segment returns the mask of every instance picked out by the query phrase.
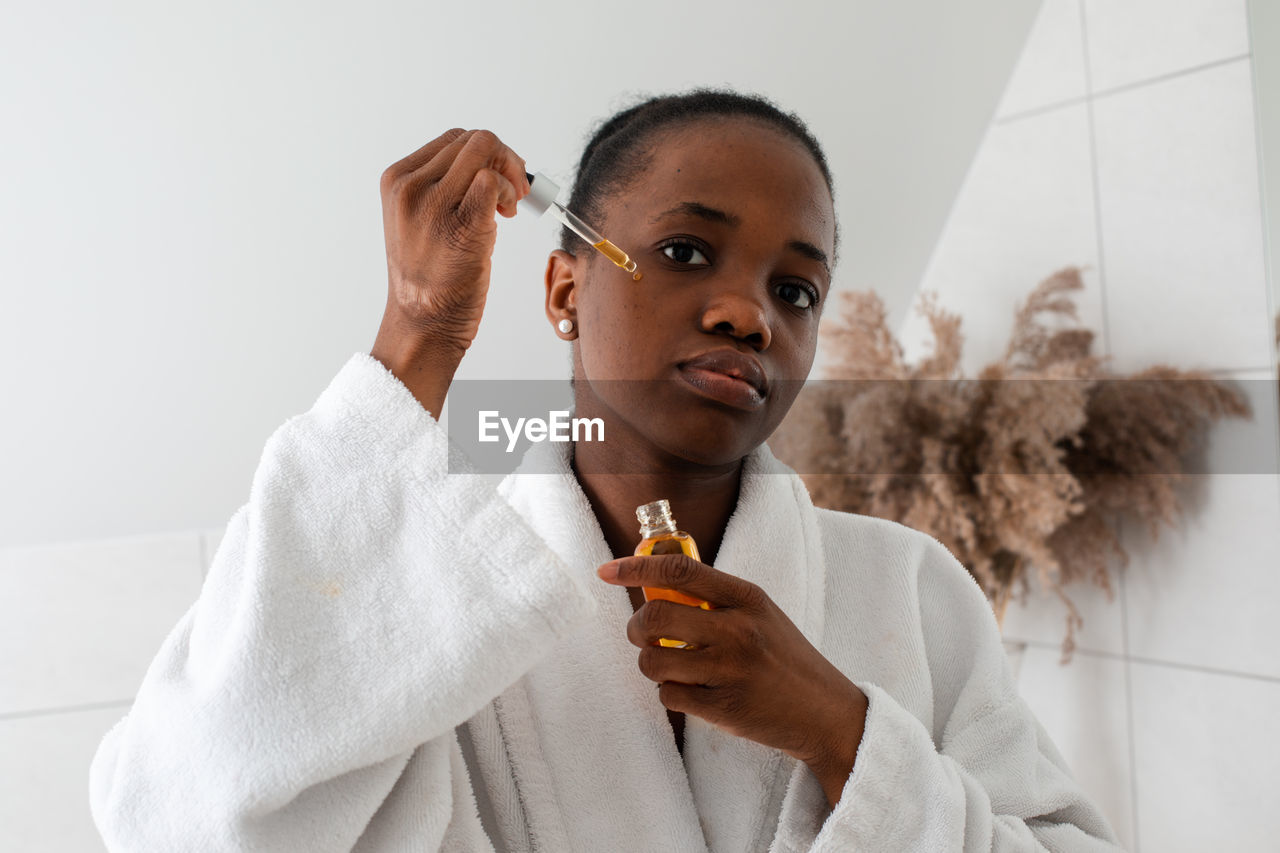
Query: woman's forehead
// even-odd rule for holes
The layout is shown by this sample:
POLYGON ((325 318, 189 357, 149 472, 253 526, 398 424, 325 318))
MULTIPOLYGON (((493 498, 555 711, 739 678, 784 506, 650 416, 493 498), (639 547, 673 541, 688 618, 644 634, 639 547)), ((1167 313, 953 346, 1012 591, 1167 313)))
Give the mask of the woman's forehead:
POLYGON ((719 178, 727 171, 748 180, 777 172, 779 167, 801 172, 825 189, 825 181, 812 154, 801 141, 780 129, 756 120, 722 119, 701 119, 691 123, 659 132, 648 146, 649 174, 693 180, 712 172, 719 178))
POLYGON ((776 129, 753 122, 725 122, 713 127, 687 127, 667 134, 652 146, 646 166, 628 191, 634 206, 645 210, 650 219, 695 203, 734 216, 750 216, 765 208, 771 216, 804 220, 825 232, 833 225, 834 212, 827 184, 811 153, 801 142, 776 129))

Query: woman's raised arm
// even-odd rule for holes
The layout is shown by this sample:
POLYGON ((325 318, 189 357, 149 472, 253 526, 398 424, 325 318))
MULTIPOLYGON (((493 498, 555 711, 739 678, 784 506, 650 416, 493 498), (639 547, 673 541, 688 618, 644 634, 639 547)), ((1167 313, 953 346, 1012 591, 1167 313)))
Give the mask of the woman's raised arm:
POLYGON ((447 436, 421 398, 380 359, 358 352, 345 364, 308 412, 290 419, 267 440, 246 504, 233 515, 198 599, 171 632, 148 670, 129 713, 102 740, 90 770, 90 801, 95 821, 110 850, 217 851, 228 850, 349 851, 393 824, 414 834, 402 842, 405 849, 434 850, 449 842, 470 850, 486 847, 454 730, 517 680, 595 608, 586 580, 575 576, 482 477, 449 472, 447 436))

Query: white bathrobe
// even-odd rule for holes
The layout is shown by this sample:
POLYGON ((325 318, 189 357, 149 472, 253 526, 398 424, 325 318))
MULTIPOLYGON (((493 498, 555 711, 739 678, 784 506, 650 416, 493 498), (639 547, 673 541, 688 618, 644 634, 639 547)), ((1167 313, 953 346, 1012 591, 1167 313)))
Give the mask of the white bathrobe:
POLYGON ((891 522, 814 508, 800 478, 762 447, 747 457, 739 500, 717 556, 716 568, 758 584, 819 650, 870 698, 856 763, 833 810, 811 769, 787 755, 687 715, 682 760, 656 686, 637 669, 638 650, 624 635, 632 611, 625 588, 600 581, 594 570, 613 556, 568 463, 567 444, 539 444, 529 455, 558 473, 509 475, 496 490, 489 477, 446 473, 447 435, 393 375, 366 353, 355 354, 308 412, 287 421, 268 440, 246 504, 234 513, 198 600, 165 640, 128 713, 103 739, 90 770, 90 799, 95 822, 112 851, 547 851, 841 851, 1116 850, 1115 836, 1016 691, 991 610, 975 581, 932 537, 891 522))

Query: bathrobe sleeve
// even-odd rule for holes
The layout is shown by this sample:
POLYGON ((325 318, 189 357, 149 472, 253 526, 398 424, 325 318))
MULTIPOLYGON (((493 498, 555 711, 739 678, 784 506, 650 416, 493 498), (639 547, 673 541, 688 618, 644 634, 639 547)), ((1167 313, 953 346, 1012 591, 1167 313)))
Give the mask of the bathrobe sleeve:
POLYGON ((1118 841, 1106 818, 1075 782, 1063 758, 1016 689, 991 607, 977 583, 949 551, 926 534, 918 534, 921 553, 916 581, 920 607, 919 624, 931 674, 934 711, 932 730, 878 684, 854 681, 869 699, 869 708, 853 771, 810 848, 816 851, 885 850, 936 853, 943 851, 1119 851, 1118 841))
POLYGON ((445 839, 483 839, 454 730, 522 676, 554 643, 590 616, 595 605, 584 579, 575 577, 484 478, 445 470, 450 447, 444 430, 388 370, 365 353, 354 355, 308 412, 287 421, 267 441, 246 503, 233 515, 198 599, 163 642, 126 717, 104 736, 90 768, 90 802, 95 824, 112 851, 352 851, 381 807, 405 797, 388 797, 413 757, 412 805, 395 849, 437 850, 445 839))

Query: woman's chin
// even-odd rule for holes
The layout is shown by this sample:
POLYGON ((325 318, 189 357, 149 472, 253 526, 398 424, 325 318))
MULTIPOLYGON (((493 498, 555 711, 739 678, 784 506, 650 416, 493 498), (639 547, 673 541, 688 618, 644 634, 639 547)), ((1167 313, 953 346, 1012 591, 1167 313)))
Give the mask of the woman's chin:
POLYGON ((669 436, 659 439, 659 446, 669 454, 693 466, 709 468, 729 467, 737 463, 763 442, 763 438, 755 442, 746 436, 721 433, 716 436, 699 436, 691 437, 687 434, 669 436))
POLYGON ((579 414, 598 415, 606 422, 606 435, 617 435, 621 441, 612 454, 607 443, 590 456, 599 464, 620 469, 612 473, 638 474, 665 473, 686 464, 691 468, 728 468, 739 462, 767 439, 781 418, 769 407, 750 412, 698 397, 693 397, 671 383, 637 389, 630 383, 610 390, 610 396, 595 399, 590 406, 579 406, 579 414), (645 465, 652 465, 653 471, 641 470, 645 465))

